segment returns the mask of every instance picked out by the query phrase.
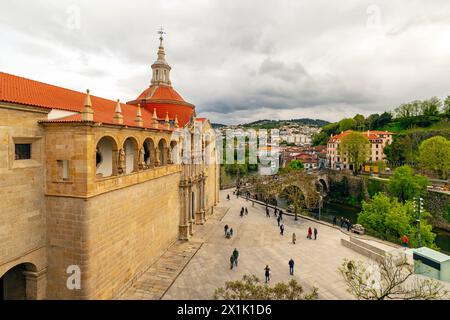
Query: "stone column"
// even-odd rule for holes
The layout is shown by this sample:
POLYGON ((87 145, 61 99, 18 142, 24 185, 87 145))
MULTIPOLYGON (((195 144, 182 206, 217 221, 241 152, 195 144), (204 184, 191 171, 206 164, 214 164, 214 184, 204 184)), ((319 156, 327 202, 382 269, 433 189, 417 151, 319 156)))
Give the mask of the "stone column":
POLYGON ((28 300, 41 300, 46 298, 47 276, 47 269, 45 268, 41 270, 36 272, 30 271, 24 271, 23 273, 25 277, 26 281, 26 296, 28 300))
POLYGON ((158 147, 155 148, 155 153, 154 166, 157 167, 161 165, 160 158, 160 151, 158 147))
MULTIPOLYGON (((190 186, 188 189, 188 199, 187 204, 188 202, 188 208, 187 212, 189 217, 188 221, 189 223, 189 234, 192 236, 194 233, 194 220, 192 217, 192 211, 191 213, 193 201, 192 196, 192 184, 190 184, 190 186)), ((195 199, 194 200, 195 202, 195 199)))
POLYGON ((202 202, 203 194, 202 185, 202 181, 200 180, 198 181, 197 182, 198 196, 196 200, 197 205, 196 212, 196 219, 195 223, 199 225, 203 225, 205 222, 204 215, 205 217, 205 212, 203 209, 202 202))
POLYGON ((186 182, 187 181, 182 181, 182 183, 180 187, 180 196, 181 200, 180 207, 181 214, 180 215, 179 238, 181 240, 189 240, 190 233, 189 226, 189 215, 188 186, 186 182))

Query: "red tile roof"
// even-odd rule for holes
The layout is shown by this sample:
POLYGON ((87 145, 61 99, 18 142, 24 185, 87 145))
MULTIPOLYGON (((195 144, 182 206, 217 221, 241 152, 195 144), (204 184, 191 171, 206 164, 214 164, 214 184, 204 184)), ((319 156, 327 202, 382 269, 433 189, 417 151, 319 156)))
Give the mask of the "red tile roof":
POLYGON ((185 101, 172 87, 168 86, 150 86, 150 87, 143 91, 136 100, 168 100, 181 102, 185 102, 185 101))
MULTIPOLYGON (((84 104, 86 93, 76 91, 52 85, 5 73, 0 72, 0 101, 40 107, 51 109, 58 109, 76 112, 81 112, 84 104)), ((184 103, 180 105, 151 102, 142 105, 141 111, 144 122, 144 127, 151 128, 153 109, 156 108, 158 119, 164 120, 166 116, 166 112, 169 112, 169 117, 172 121, 177 114, 180 128, 188 123, 194 112, 193 106, 186 103, 176 91, 170 87, 159 86, 156 91, 156 97, 163 100, 167 99, 182 102, 184 103)), ((91 95, 91 100, 94 111, 94 121, 104 123, 112 124, 116 105, 116 101, 114 101, 91 95)), ((124 125, 135 126, 134 121, 137 109, 136 105, 121 103, 124 125)), ((78 114, 55 120, 51 122, 81 121, 81 115, 78 114)), ((166 128, 161 125, 161 129, 166 128)))
MULTIPOLYGON (((380 135, 393 135, 394 133, 386 131, 364 131, 366 132, 362 132, 364 136, 368 138, 369 139, 379 139, 381 138, 380 135)), ((348 135, 349 133, 353 132, 352 130, 348 130, 346 131, 340 133, 340 134, 330 137, 329 141, 334 141, 339 140, 348 135)))

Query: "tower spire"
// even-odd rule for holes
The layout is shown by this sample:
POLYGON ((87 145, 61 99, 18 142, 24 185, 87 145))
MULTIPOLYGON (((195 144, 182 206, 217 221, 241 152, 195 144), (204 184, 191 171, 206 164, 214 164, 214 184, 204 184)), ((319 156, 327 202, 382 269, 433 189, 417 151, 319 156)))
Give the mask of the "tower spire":
POLYGON ((170 72, 171 68, 165 59, 165 50, 163 44, 163 39, 164 41, 163 35, 166 34, 162 26, 158 31, 160 43, 157 54, 157 59, 151 67, 153 71, 153 77, 152 75, 151 85, 164 85, 171 86, 170 76, 170 72))

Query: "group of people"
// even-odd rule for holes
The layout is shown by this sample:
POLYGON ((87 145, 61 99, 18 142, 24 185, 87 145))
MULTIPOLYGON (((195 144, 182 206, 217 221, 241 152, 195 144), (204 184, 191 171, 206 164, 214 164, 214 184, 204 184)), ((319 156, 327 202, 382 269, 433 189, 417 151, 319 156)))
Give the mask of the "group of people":
MULTIPOLYGON (((269 266, 270 265, 266 265, 265 269, 264 267, 265 283, 268 283, 270 280, 271 274, 271 270, 269 266)), ((294 275, 294 267, 295 263, 293 259, 291 258, 288 262, 289 269, 289 273, 290 275, 294 275)))
MULTIPOLYGON (((341 217, 339 220, 340 220, 340 227, 342 228, 346 228, 348 232, 349 232, 352 226, 351 222, 350 221, 348 218, 341 217)), ((333 225, 334 227, 337 223, 337 218, 335 215, 333 218, 333 225)))
POLYGON ((312 229, 310 226, 308 229, 307 235, 307 239, 312 239, 312 235, 314 232, 314 240, 316 240, 317 239, 318 231, 316 227, 314 227, 313 231, 312 229))
POLYGON ((248 215, 248 211, 247 207, 243 208, 245 207, 242 207, 240 212, 240 216, 241 218, 245 216, 243 215, 248 215))
POLYGON ((233 229, 228 226, 228 225, 227 223, 224 227, 225 237, 229 239, 230 238, 233 236, 233 229))

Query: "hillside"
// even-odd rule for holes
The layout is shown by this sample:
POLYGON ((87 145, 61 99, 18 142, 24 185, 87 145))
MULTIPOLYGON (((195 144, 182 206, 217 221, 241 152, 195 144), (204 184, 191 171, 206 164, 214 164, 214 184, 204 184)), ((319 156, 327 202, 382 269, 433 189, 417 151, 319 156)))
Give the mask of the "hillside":
POLYGON ((244 124, 241 126, 248 128, 257 128, 270 129, 279 128, 285 125, 301 125, 321 127, 330 123, 324 120, 316 119, 304 118, 299 119, 283 120, 267 120, 269 119, 260 120, 249 123, 244 124))

